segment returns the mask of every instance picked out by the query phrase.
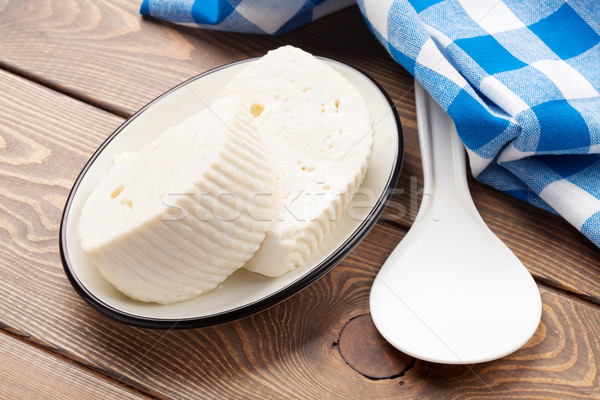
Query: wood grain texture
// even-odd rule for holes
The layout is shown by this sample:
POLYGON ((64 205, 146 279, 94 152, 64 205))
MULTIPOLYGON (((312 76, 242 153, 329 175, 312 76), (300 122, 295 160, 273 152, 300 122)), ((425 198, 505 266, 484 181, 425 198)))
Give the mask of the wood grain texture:
POLYGON ((339 340, 333 344, 339 348, 340 354, 347 364, 362 375, 372 380, 391 379, 403 376, 405 372, 412 368, 415 362, 414 358, 398 351, 383 338, 376 329, 370 314, 361 314, 349 320, 340 332, 339 340))
POLYGON ((68 398, 93 399, 148 399, 149 397, 116 384, 113 380, 109 381, 90 371, 46 352, 8 335, 0 333, 0 395, 1 399, 22 400, 38 399, 61 400, 68 398))
MULTIPOLYGON (((12 201, 2 217, 0 260, 0 319, 3 330, 45 350, 156 398, 208 399, 287 398, 357 399, 374 398, 542 398, 593 398, 598 395, 599 326, 600 310, 562 294, 545 290, 543 323, 533 339, 525 348, 505 359, 476 366, 450 367, 417 361, 401 376, 376 380, 349 364, 336 346, 349 322, 368 313, 368 297, 371 284, 382 263, 405 233, 395 224, 380 222, 357 248, 341 264, 310 287, 276 306, 254 316, 219 326, 188 331, 150 331, 117 324, 92 309, 76 295, 63 273, 57 252, 57 232, 61 206, 67 196, 68 186, 87 157, 120 120, 94 108, 5 73, 0 73, 0 84, 6 89, 0 97, 3 125, 2 136, 7 143, 0 166, 0 182, 6 201, 12 201), (30 104, 36 104, 46 112, 30 113, 30 104), (14 179, 22 179, 16 184, 7 184, 14 179)), ((372 326, 363 323, 364 331, 353 332, 375 343, 378 339, 372 326)))
POLYGON ((414 366, 405 376, 405 390, 411 379, 437 382, 432 391, 419 398, 428 399, 446 398, 451 399, 563 399, 600 399, 600 386, 598 370, 600 343, 598 339, 598 308, 570 299, 554 291, 542 289, 543 311, 542 322, 532 339, 519 351, 500 360, 468 366, 447 366, 417 361, 414 366), (573 378, 568 382, 564 379, 567 375, 573 378))
MULTIPOLYGON (((363 24, 355 7, 278 38, 197 31, 137 16, 138 1, 5 1, 0 4, 0 66, 53 88, 54 92, 5 72, 0 72, 0 290, 0 328, 36 346, 156 398, 258 398, 339 399, 392 398, 455 399, 478 398, 599 398, 599 308, 552 289, 543 289, 543 322, 530 344, 508 358, 480 365, 452 367, 417 361, 401 376, 373 381, 363 369, 351 367, 336 345, 349 322, 368 314, 368 294, 376 272, 408 228, 418 207, 419 195, 410 191, 422 185, 411 78, 386 55, 363 24), (220 326, 183 332, 148 331, 117 324, 92 309, 77 296, 64 276, 58 254, 58 226, 64 201, 79 170, 98 145, 123 121, 113 113, 126 116, 179 81, 222 63, 257 55, 285 43, 356 65, 377 78, 396 101, 407 137, 404 170, 394 202, 405 211, 388 209, 385 222, 379 222, 365 240, 340 265, 310 287, 278 305, 255 316, 220 326), (59 93, 67 94, 113 112, 109 114, 59 93)), ((599 251, 563 221, 471 181, 472 192, 484 218, 541 281, 598 303, 599 251)), ((354 333, 376 344, 373 327, 366 323, 354 333)))
MULTIPOLYGON (((232 61, 264 55, 267 51, 285 44, 297 45, 313 53, 347 62, 353 65, 377 68, 396 66, 389 57, 382 57, 383 51, 362 20, 356 7, 338 13, 316 22, 310 29, 297 30, 275 38, 265 36, 203 31, 173 25, 154 19, 139 16, 139 0, 76 0, 67 2, 60 0, 8 0, 0 4, 0 48, 0 65, 40 81, 47 85, 122 115, 131 114, 152 99, 182 81, 207 70, 232 61), (339 29, 348 15, 355 26, 339 29)), ((397 76, 408 76, 401 68, 390 68, 391 74, 382 81, 398 82, 397 76)))

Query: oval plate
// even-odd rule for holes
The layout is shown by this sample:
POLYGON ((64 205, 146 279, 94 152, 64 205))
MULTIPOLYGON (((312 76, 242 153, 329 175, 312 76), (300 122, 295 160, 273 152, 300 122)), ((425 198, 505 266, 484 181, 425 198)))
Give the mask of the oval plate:
POLYGON ((99 148, 89 160, 76 180, 66 203, 61 222, 60 235, 60 252, 65 272, 76 291, 91 305, 105 314, 123 323, 149 328, 168 329, 182 329, 202 327, 227 322, 259 312, 284 300, 312 283, 339 263, 366 235, 376 222, 392 192, 400 172, 403 155, 403 137, 398 114, 390 98, 374 80, 355 68, 332 60, 321 58, 324 62, 343 75, 355 85, 367 102, 375 122, 374 145, 367 172, 362 185, 336 226, 303 265, 279 278, 269 278, 240 269, 226 279, 217 289, 185 301, 168 305, 138 302, 122 294, 106 281, 80 248, 77 226, 81 209, 90 192, 108 172, 114 155, 127 151, 136 151, 172 126, 200 111, 213 101, 233 76, 254 59, 229 64, 198 75, 168 91, 144 107, 120 126, 99 148))

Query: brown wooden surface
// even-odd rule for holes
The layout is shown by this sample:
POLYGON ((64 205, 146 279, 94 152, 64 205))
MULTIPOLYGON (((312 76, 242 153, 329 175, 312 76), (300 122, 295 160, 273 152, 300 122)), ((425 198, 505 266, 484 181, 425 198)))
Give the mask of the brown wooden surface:
POLYGON ((27 400, 36 399, 59 400, 69 398, 92 399, 108 398, 113 399, 149 399, 148 396, 117 384, 113 379, 108 379, 91 371, 87 368, 78 366, 73 363, 55 356, 8 335, 2 334, 0 340, 0 398, 14 400, 27 400))
POLYGON ((201 31, 138 16, 139 1, 60 0, 0 0, 0 337, 0 398, 34 398, 45 391, 59 397, 88 398, 101 390, 108 399, 142 395, 157 398, 393 398, 454 399, 481 398, 600 398, 600 251, 564 221, 478 183, 471 181, 472 194, 484 219, 526 265, 539 283, 544 304, 542 324, 526 347, 501 360, 469 366, 446 366, 415 360, 389 347, 376 332, 368 314, 369 288, 380 266, 408 229, 417 211, 422 182, 411 77, 393 61, 368 31, 356 8, 350 8, 277 38, 201 31), (151 331, 121 325, 93 310, 77 296, 64 275, 58 252, 58 230, 62 208, 72 183, 91 153, 127 116, 165 90, 187 78, 224 63, 259 55, 282 44, 293 44, 311 52, 350 63, 375 77, 396 101, 405 134, 405 163, 394 197, 383 218, 360 245, 341 264, 309 288, 276 306, 249 318, 216 327, 178 332, 151 331))

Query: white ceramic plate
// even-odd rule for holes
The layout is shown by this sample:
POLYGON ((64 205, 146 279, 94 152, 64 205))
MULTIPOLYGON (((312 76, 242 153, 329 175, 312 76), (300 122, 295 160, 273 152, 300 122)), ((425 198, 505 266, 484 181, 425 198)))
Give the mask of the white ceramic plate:
POLYGON ((195 77, 170 90, 147 105, 120 126, 92 156, 75 182, 66 204, 61 222, 60 239, 60 251, 65 271, 74 288, 92 306, 113 318, 125 323, 151 328, 178 329, 208 326, 244 317, 265 309, 285 299, 312 283, 336 265, 361 241, 378 219, 396 183, 401 168, 403 153, 403 136, 397 112, 389 97, 377 83, 360 71, 339 62, 325 59, 322 60, 346 77, 355 85, 365 98, 375 122, 374 146, 367 173, 360 189, 346 212, 318 249, 301 266, 279 278, 269 278, 240 269, 226 279, 220 287, 206 294, 178 303, 166 305, 138 302, 120 293, 107 282, 81 250, 77 232, 77 224, 83 203, 100 179, 107 174, 114 155, 127 151, 138 150, 170 127, 203 109, 214 100, 232 76, 253 60, 247 60, 223 66, 195 77))

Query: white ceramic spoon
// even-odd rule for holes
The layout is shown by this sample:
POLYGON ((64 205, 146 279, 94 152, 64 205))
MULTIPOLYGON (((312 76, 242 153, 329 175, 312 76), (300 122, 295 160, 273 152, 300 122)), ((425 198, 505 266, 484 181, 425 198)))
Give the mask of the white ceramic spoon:
POLYGON ((464 149, 451 119, 418 83, 416 89, 417 116, 424 176, 424 194, 419 212, 411 229, 386 261, 376 278, 371 291, 370 305, 373 321, 384 338, 399 350, 420 359, 442 363, 462 364, 482 362, 502 357, 522 347, 534 333, 541 318, 541 302, 538 289, 530 274, 517 258, 488 228, 476 210, 467 185, 464 149))

